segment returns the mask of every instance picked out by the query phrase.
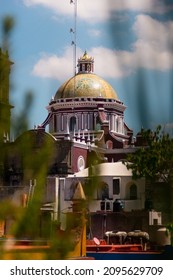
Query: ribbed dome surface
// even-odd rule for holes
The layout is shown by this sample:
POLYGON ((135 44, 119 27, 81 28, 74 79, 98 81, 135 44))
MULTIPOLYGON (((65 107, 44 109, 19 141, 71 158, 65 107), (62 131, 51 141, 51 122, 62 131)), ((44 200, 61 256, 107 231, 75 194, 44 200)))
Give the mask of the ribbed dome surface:
POLYGON ((111 99, 118 99, 118 97, 116 93, 110 84, 95 74, 91 73, 79 73, 65 82, 58 90, 55 95, 55 100, 62 98, 66 98, 85 97, 90 97, 94 98, 97 97, 101 97, 111 99))

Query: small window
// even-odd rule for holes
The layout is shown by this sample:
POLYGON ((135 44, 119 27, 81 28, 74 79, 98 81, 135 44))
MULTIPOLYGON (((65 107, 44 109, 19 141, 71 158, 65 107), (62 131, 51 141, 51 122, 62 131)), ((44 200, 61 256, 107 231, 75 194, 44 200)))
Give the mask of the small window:
POLYGON ((114 178, 113 181, 113 195, 119 195, 120 191, 120 179, 118 178, 114 178))
POLYGON ((132 200, 136 200, 137 198, 137 186, 134 184, 133 183, 130 187, 130 199, 132 200))

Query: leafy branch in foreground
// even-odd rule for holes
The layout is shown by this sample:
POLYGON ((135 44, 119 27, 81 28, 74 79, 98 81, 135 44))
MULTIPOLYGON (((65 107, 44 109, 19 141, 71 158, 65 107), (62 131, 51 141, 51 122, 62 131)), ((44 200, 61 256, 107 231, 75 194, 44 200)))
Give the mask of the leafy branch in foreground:
POLYGON ((154 132, 150 130, 142 130, 141 135, 145 142, 147 146, 139 147, 135 153, 128 155, 126 160, 124 163, 128 169, 132 169, 133 176, 135 179, 143 177, 151 181, 156 181, 160 180, 168 183, 172 182, 173 176, 173 139, 167 134, 166 134, 161 130, 161 126, 158 126, 154 132))

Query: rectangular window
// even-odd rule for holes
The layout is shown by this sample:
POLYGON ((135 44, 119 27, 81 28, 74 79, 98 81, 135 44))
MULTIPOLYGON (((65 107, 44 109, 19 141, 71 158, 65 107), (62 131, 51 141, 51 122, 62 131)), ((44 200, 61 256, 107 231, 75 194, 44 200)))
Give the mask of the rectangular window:
POLYGON ((113 178, 113 195, 119 195, 120 191, 120 178, 113 178))
POLYGON ((84 121, 83 112, 81 115, 81 127, 83 131, 84 128, 84 121))
POLYGON ((64 200, 67 201, 71 201, 72 199, 73 194, 73 190, 71 186, 66 184, 64 190, 64 200))
POLYGON ((65 130, 64 129, 64 121, 63 123, 64 119, 62 114, 61 116, 61 131, 65 130))
POLYGON ((55 113, 54 118, 54 132, 58 131, 57 130, 57 117, 55 113))

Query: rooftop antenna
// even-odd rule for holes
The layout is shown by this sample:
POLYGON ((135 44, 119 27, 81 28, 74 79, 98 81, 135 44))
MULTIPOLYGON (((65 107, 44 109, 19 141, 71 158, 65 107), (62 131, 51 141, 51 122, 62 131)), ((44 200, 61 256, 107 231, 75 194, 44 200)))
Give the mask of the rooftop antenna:
MULTIPOLYGON (((76 82, 76 50, 77 42, 76 44, 77 40, 77 0, 70 0, 70 4, 73 4, 74 6, 74 24, 73 28, 70 28, 70 31, 73 35, 73 39, 71 43, 72 46, 73 44, 73 63, 74 79, 74 83, 73 96, 74 94, 73 99, 73 106, 72 111, 73 109, 73 114, 75 117, 75 101, 74 96, 75 98, 76 82)), ((75 126, 74 129, 75 131, 75 126)))
POLYGON ((76 43, 77 39, 76 41, 77 33, 77 0, 70 0, 70 4, 73 4, 74 6, 74 27, 72 28, 70 28, 70 32, 73 33, 73 39, 71 43, 72 46, 73 44, 73 60, 74 66, 73 64, 74 68, 74 77, 76 74, 76 45, 77 45, 76 43))

